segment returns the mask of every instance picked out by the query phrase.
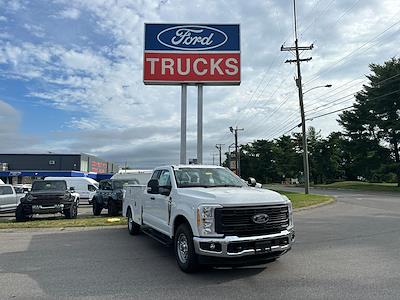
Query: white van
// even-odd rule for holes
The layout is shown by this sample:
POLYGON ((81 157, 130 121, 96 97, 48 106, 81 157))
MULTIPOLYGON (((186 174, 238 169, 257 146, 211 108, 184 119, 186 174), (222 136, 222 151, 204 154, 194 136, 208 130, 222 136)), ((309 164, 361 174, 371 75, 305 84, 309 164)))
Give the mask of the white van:
POLYGON ((120 171, 112 176, 111 179, 116 180, 136 180, 138 181, 140 185, 147 185, 147 183, 150 179, 151 176, 153 172, 152 170, 120 170, 120 171))
POLYGON ((82 203, 86 201, 90 204, 91 204, 93 196, 95 195, 97 188, 98 190, 99 185, 97 181, 91 178, 83 177, 46 177, 45 180, 65 180, 67 184, 68 189, 72 187, 74 188, 75 192, 79 193, 80 197, 80 203, 82 203))
POLYGON ((1 179, 0 180, 0 184, 5 184, 1 179))

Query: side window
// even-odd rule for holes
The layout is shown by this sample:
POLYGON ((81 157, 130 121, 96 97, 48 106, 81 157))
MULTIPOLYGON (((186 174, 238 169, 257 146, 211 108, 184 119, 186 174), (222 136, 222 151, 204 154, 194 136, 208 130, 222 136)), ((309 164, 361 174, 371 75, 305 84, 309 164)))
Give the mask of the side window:
POLYGON ((100 190, 104 190, 104 181, 101 181, 99 184, 99 188, 100 190))
POLYGON ((159 179, 159 178, 161 171, 160 170, 156 170, 152 175, 151 179, 159 179))
POLYGON ((159 181, 159 185, 160 187, 167 186, 171 186, 170 174, 169 170, 162 170, 160 176, 159 181))
POLYGON ((91 192, 95 192, 96 190, 96 188, 92 185, 88 185, 88 191, 91 192))
POLYGON ((0 187, 0 195, 9 195, 13 194, 13 191, 11 187, 7 186, 3 187, 0 187))
POLYGON ((110 181, 106 181, 105 183, 104 190, 112 190, 112 185, 110 181))

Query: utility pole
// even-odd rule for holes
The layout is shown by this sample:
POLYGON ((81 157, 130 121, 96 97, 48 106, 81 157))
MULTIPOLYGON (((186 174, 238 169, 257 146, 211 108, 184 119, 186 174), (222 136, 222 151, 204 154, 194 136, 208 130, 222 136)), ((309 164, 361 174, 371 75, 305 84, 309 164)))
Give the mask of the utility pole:
POLYGON ((215 165, 215 157, 219 154, 215 153, 211 153, 212 157, 212 165, 215 165))
POLYGON ((230 131, 234 134, 235 138, 235 150, 236 168, 236 173, 239 177, 240 175, 240 161, 238 147, 238 131, 242 131, 245 129, 243 128, 238 128, 236 125, 236 128, 230 127, 229 126, 230 131))
POLYGON ((301 117, 302 134, 303 154, 304 182, 305 180, 305 194, 309 194, 309 172, 308 151, 306 129, 305 118, 303 98, 302 81, 300 63, 305 61, 309 61, 312 59, 311 57, 303 59, 300 58, 299 50, 304 51, 313 49, 313 43, 309 46, 298 46, 297 26, 296 5, 296 0, 293 0, 294 8, 294 21, 295 43, 295 47, 287 47, 281 46, 281 51, 295 51, 296 59, 292 60, 286 60, 285 63, 296 63, 297 67, 297 78, 295 79, 298 90, 299 102, 301 117))
POLYGON ((222 146, 224 146, 224 144, 217 144, 214 146, 218 149, 219 153, 219 166, 223 165, 222 164, 222 146))

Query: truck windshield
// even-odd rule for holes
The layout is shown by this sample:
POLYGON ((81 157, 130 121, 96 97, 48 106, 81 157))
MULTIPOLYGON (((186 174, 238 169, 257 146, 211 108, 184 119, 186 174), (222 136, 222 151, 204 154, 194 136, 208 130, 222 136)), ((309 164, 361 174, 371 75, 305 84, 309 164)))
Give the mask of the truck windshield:
POLYGON ((123 189, 123 186, 126 184, 139 184, 139 181, 137 179, 133 179, 131 180, 114 180, 113 183, 113 188, 116 189, 123 189))
POLYGON ((206 187, 204 188, 213 187, 243 187, 245 186, 241 179, 228 170, 221 168, 180 168, 174 170, 176 181, 178 188, 193 187, 206 187))
POLYGON ((32 189, 32 191, 43 191, 41 190, 48 191, 63 191, 67 190, 67 186, 65 181, 57 180, 59 181, 37 181, 33 182, 32 189))

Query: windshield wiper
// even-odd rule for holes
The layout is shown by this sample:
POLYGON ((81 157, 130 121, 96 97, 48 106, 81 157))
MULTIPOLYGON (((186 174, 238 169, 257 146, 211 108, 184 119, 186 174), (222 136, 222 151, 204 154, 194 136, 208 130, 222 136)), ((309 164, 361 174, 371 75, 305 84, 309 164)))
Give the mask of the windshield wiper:
POLYGON ((197 187, 201 187, 205 188, 209 187, 208 185, 192 184, 188 184, 186 185, 187 184, 178 186, 180 188, 186 188, 197 187))
POLYGON ((237 187, 241 188, 243 186, 231 184, 223 184, 221 185, 212 185, 206 186, 211 188, 216 187, 237 187))

